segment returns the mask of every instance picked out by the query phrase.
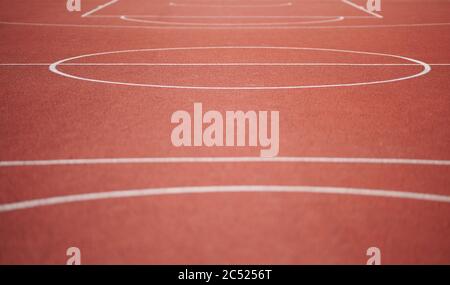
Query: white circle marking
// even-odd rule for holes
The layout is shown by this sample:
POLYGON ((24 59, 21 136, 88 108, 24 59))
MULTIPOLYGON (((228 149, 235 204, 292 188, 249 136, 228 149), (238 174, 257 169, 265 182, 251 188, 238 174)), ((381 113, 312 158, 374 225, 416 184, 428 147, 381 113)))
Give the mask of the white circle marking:
POLYGON ((427 74, 431 69, 430 65, 421 61, 403 56, 379 53, 335 49, 315 48, 293 47, 272 47, 250 46, 219 46, 217 47, 192 47, 170 48, 162 48, 142 49, 115 51, 87 54, 63 59, 51 64, 49 68, 50 71, 62 76, 74 79, 92 82, 101 83, 121 85, 143 87, 167 88, 184 89, 224 90, 267 90, 290 89, 324 88, 331 87, 344 87, 369 85, 396 82, 414 78, 427 74), (337 52, 370 55, 375 55, 400 59, 414 63, 423 67, 422 71, 412 75, 396 78, 376 81, 360 82, 336 84, 310 85, 278 86, 238 86, 234 87, 210 86, 193 86, 152 84, 125 82, 103 80, 83 77, 66 73, 59 70, 58 66, 73 60, 90 57, 104 55, 137 52, 160 51, 208 50, 210 49, 267 49, 290 50, 307 50, 320 51, 337 52))

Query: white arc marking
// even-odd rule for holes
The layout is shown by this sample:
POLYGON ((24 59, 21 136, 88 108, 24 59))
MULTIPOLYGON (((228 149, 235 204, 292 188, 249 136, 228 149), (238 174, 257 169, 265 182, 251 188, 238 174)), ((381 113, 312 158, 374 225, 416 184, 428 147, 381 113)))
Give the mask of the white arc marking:
POLYGON ((408 199, 437 202, 450 203, 450 196, 433 194, 410 192, 358 188, 336 187, 300 186, 262 185, 239 185, 237 186, 204 186, 182 187, 154 188, 123 190, 104 192, 99 192, 51 197, 3 204, 0 204, 0 212, 6 212, 54 205, 88 201, 111 199, 142 197, 150 196, 171 195, 203 194, 212 193, 247 193, 251 192, 262 193, 302 193, 325 194, 349 195, 390 198, 408 199))
POLYGON ((316 24, 323 23, 336 22, 344 20, 343 16, 330 17, 325 19, 320 19, 318 18, 314 20, 305 21, 285 22, 269 22, 263 23, 265 22, 249 23, 209 23, 195 22, 197 23, 191 22, 181 22, 161 21, 157 20, 137 19, 125 15, 118 18, 126 21, 151 24, 160 25, 165 25, 188 26, 222 26, 226 27, 245 26, 280 26, 287 25, 285 26, 293 25, 297 25, 316 24))
MULTIPOLYGON (((117 29, 151 29, 172 30, 184 29, 182 30, 197 29, 207 30, 230 29, 230 28, 237 29, 255 30, 280 29, 356 29, 379 28, 392 28, 415 27, 430 27, 449 26, 450 22, 426 23, 421 23, 413 24, 413 23, 374 25, 355 25, 319 26, 321 25, 313 26, 304 25, 296 26, 243 26, 224 27, 218 26, 201 27, 191 26, 159 26, 137 25, 111 25, 89 24, 75 24, 53 23, 27 22, 22 22, 0 21, 0 24, 9 25, 34 26, 39 27, 67 27, 71 28, 75 27, 80 28, 94 28, 117 29)), ((347 19, 349 16, 345 16, 347 19)))
POLYGON ((46 166, 71 165, 91 165, 114 164, 149 164, 172 163, 249 163, 253 162, 258 163, 320 163, 343 164, 372 164, 403 165, 421 165, 444 166, 450 166, 450 160, 411 159, 395 158, 380 158, 336 157, 274 157, 270 158, 256 157, 138 157, 134 158, 95 158, 40 160, 32 160, 0 161, 0 167, 46 166))

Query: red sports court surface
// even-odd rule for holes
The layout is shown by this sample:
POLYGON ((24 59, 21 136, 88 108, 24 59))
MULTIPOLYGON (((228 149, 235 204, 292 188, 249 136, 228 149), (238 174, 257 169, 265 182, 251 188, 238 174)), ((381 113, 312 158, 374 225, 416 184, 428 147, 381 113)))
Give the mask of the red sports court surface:
POLYGON ((67 247, 79 247, 84 264, 366 264, 368 247, 379 247, 383 264, 449 264, 450 257, 450 1, 384 0, 381 12, 369 12, 362 0, 307 0, 84 0, 80 12, 67 12, 64 1, 0 0, 0 264, 65 264, 67 247), (202 102, 204 111, 277 110, 280 115, 279 154, 275 158, 260 158, 258 147, 173 147, 171 115, 178 110, 192 111, 195 102, 202 102))

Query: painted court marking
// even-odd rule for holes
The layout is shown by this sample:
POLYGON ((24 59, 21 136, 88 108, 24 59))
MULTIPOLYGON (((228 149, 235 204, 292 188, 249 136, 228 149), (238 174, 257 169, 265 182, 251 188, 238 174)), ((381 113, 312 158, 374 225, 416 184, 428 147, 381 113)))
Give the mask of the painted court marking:
MULTIPOLYGON (((356 8, 364 11, 370 14, 370 17, 366 16, 283 16, 220 16, 201 16, 197 17, 214 19, 221 18, 256 18, 258 17, 268 19, 272 17, 286 18, 295 17, 304 18, 308 17, 313 18, 325 18, 321 20, 294 22, 272 23, 246 23, 242 24, 224 23, 198 23, 161 21, 161 20, 156 21, 139 19, 135 18, 148 17, 153 17, 154 15, 131 16, 129 15, 93 15, 93 14, 106 7, 118 2, 120 0, 114 0, 102 5, 101 5, 82 15, 82 17, 115 17, 125 21, 162 25, 197 26, 241 27, 260 26, 281 26, 286 25, 290 26, 295 25, 300 25, 317 24, 342 21, 346 18, 371 18, 374 16, 377 18, 382 18, 381 16, 366 10, 362 7, 350 2, 348 4, 356 8)), ((185 3, 169 2, 169 6, 180 7, 201 7, 224 8, 228 7, 235 8, 247 8, 270 7, 281 7, 292 6, 293 2, 266 4, 251 4, 245 5, 235 4, 231 5, 227 4, 201 4, 185 3)), ((158 16, 158 18, 184 18, 188 17, 192 18, 196 18, 196 16, 158 16)))
POLYGON ((351 6, 355 8, 371 15, 378 18, 383 18, 383 16, 374 12, 368 10, 362 6, 356 4, 348 0, 342 0, 340 1, 351 6))
POLYGON ((198 16, 190 15, 189 16, 183 15, 164 15, 160 16, 156 15, 90 15, 91 18, 117 18, 125 21, 143 23, 157 25, 199 26, 212 27, 216 26, 223 27, 252 27, 263 26, 267 27, 274 26, 281 26, 319 24, 342 21, 347 18, 352 19, 359 19, 374 18, 371 16, 314 16, 309 15, 303 16, 214 16, 202 15, 198 16), (269 19, 308 19, 308 21, 282 22, 265 22, 243 23, 229 23, 195 22, 185 22, 163 21, 159 19, 215 19, 213 20, 222 19, 269 19), (152 20, 147 18, 156 18, 159 20, 152 20))
POLYGON ((0 204, 0 212, 7 212, 34 208, 55 205, 99 200, 144 197, 150 196, 173 195, 202 194, 215 193, 309 193, 316 194, 345 195, 375 197, 405 199, 435 202, 450 203, 450 196, 433 194, 373 189, 337 187, 303 186, 254 185, 240 185, 236 186, 205 186, 183 187, 151 188, 111 191, 59 196, 15 202, 12 203, 0 204))
MULTIPOLYGON (((131 15, 127 13, 125 16, 129 17, 142 18, 146 18, 183 19, 321 19, 328 18, 343 17, 353 19, 372 19, 375 17, 369 16, 351 15, 347 16, 337 15, 339 16, 333 15, 263 15, 265 16, 257 15, 165 15, 135 14, 131 15)), ((124 15, 99 14, 100 15, 90 15, 89 18, 117 18, 124 15)))
MULTIPOLYGON (((81 24, 48 23, 36 22, 1 21, 0 21, 0 24, 9 25, 40 26, 38 27, 66 27, 70 28, 74 27, 85 28, 96 28, 119 29, 227 29, 231 28, 238 29, 250 29, 254 30, 261 29, 267 30, 268 29, 356 29, 379 28, 400 28, 423 27, 442 27, 449 26, 450 22, 413 23, 385 24, 359 25, 336 25, 332 26, 326 25, 322 25, 314 26, 310 25, 290 26, 277 25, 273 26, 146 26, 142 25, 138 26, 134 25, 117 25, 81 24)), ((118 2, 120 0, 113 0, 90 11, 82 15, 85 17, 115 17, 117 18, 123 15, 94 15, 92 14, 110 5, 118 2)), ((346 0, 340 0, 344 3, 349 5, 370 15, 370 18, 382 18, 382 16, 377 14, 378 16, 373 15, 363 7, 355 4, 353 2, 346 0)), ((169 16, 147 15, 134 15, 137 16, 147 16, 151 17, 155 16, 160 17, 192 17, 190 16, 169 16)), ((342 16, 345 18, 368 18, 368 16, 342 16)), ((219 18, 228 16, 192 16, 197 18, 200 17, 219 18)), ((285 18, 298 16, 259 16, 268 18, 275 17, 280 17, 285 18)), ((304 17, 323 17, 321 16, 301 16, 304 17)), ((251 16, 242 16, 245 17, 253 17, 251 16)))
MULTIPOLYGON (((9 25, 31 26, 42 27, 46 27, 91 28, 120 29, 159 29, 163 30, 168 29, 210 29, 214 30, 219 29, 228 29, 232 27, 214 26, 155 26, 133 25, 111 25, 89 24, 75 24, 53 23, 31 22, 1 21, 0 24, 9 25)), ((450 22, 440 22, 436 23, 418 23, 388 24, 362 25, 343 25, 327 26, 323 25, 315 26, 302 25, 298 26, 234 26, 231 28, 238 29, 254 30, 263 29, 265 30, 270 29, 355 29, 378 28, 400 28, 423 27, 443 27, 450 26, 450 22)))
POLYGON ((111 1, 106 3, 102 5, 100 5, 97 7, 83 14, 81 17, 86 17, 104 8, 106 8, 106 7, 118 2, 120 0, 113 0, 111 1))
POLYGON ((228 27, 237 26, 265 26, 288 25, 295 25, 314 24, 334 22, 343 21, 345 17, 341 16, 333 16, 326 18, 322 19, 316 18, 316 20, 303 21, 287 22, 267 22, 245 23, 213 23, 191 22, 182 22, 164 21, 160 21, 144 19, 139 19, 133 18, 129 16, 124 15, 119 17, 122 20, 133 22, 152 24, 163 25, 170 25, 193 26, 230 26, 228 27))
MULTIPOLYGON (((298 25, 317 24, 342 21, 346 18, 364 18, 364 16, 305 16, 308 17, 324 17, 327 19, 311 21, 275 23, 247 23, 243 24, 223 23, 201 23, 177 22, 146 20, 135 18, 141 18, 141 16, 120 15, 93 15, 93 14, 106 7, 118 2, 120 0, 113 0, 105 4, 101 5, 82 15, 82 17, 109 17, 113 16, 125 21, 161 25, 199 26, 211 26, 232 27, 267 26, 298 25)), ((289 7, 293 5, 292 2, 264 4, 248 4, 244 5, 240 4, 213 4, 191 3, 187 3, 169 2, 169 6, 176 7, 196 7, 200 8, 204 7, 217 8, 240 8, 283 7, 289 7)), ((384 18, 380 15, 372 12, 350 1, 345 0, 341 0, 342 2, 366 13, 371 16, 369 17, 384 18)), ((217 19, 219 17, 207 16, 202 16, 200 17, 217 19)), ((225 18, 231 18, 234 16, 222 17, 225 18)), ((142 15, 148 17, 153 15, 142 15)), ((271 18, 268 15, 266 19, 271 18)), ((289 18, 294 16, 285 16, 289 18)), ((167 16, 159 16, 163 18, 167 16)))
POLYGON ((144 87, 164 88, 185 89, 222 90, 266 90, 289 89, 325 88, 332 87, 343 87, 369 85, 385 83, 390 83, 414 78, 422 76, 428 73, 431 69, 430 65, 421 61, 402 56, 380 53, 333 49, 294 47, 284 47, 238 46, 219 46, 217 47, 195 47, 173 48, 158 48, 146 49, 128 50, 104 52, 82 55, 60 60, 50 65, 49 70, 57 74, 68 78, 91 82, 111 84, 144 87), (199 86, 177 85, 167 85, 140 83, 113 81, 89 78, 75 75, 64 72, 58 69, 58 66, 69 63, 74 60, 104 55, 139 52, 164 51, 177 51, 200 50, 212 50, 215 49, 261 49, 311 51, 319 51, 345 53, 387 57, 403 60, 410 63, 421 65, 424 68, 420 72, 407 76, 390 79, 374 81, 333 84, 311 85, 273 86, 199 86))
MULTIPOLYGON (((138 63, 127 63, 123 62, 113 63, 104 63, 87 62, 83 63, 63 63, 58 66, 127 66, 196 66, 200 67, 217 66, 306 66, 311 67, 318 66, 316 67, 329 66, 342 66, 349 67, 353 66, 358 67, 375 67, 398 66, 422 66, 421 64, 411 63, 363 63, 313 63, 315 62, 310 63, 306 62, 298 63, 293 62, 289 63, 241 63, 144 63, 146 62, 138 63)), ((49 66, 53 63, 0 63, 0 66, 49 66)), ((429 63, 428 66, 450 66, 450 63, 429 63)))
POLYGON ((96 158, 66 159, 42 160, 24 160, 0 161, 0 167, 46 166, 71 165, 91 165, 114 164, 148 164, 171 163, 262 163, 321 163, 344 164, 363 164, 410 165, 450 166, 450 160, 415 159, 403 158, 377 158, 355 157, 296 157, 273 157, 269 158, 259 157, 148 157, 96 158))
POLYGON ((261 8, 282 7, 288 7, 293 5, 292 2, 279 3, 269 4, 251 4, 245 5, 237 4, 233 5, 225 4, 197 4, 187 3, 169 2, 169 6, 178 7, 196 7, 200 8, 204 7, 205 8, 261 8))

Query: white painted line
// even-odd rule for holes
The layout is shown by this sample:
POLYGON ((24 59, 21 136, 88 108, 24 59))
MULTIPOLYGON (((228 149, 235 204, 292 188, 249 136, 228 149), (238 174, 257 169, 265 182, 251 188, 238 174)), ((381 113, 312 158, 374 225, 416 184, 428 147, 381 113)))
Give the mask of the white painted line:
POLYGON ((381 15, 368 10, 362 6, 356 4, 348 0, 341 0, 342 2, 351 6, 355 8, 365 12, 378 18, 383 18, 383 16, 381 15))
POLYGON ((235 186, 203 186, 181 187, 153 188, 123 190, 104 192, 98 192, 72 195, 56 196, 45 198, 21 201, 12 203, 0 204, 0 212, 7 212, 56 205, 99 200, 131 198, 167 195, 178 195, 220 193, 302 193, 355 196, 406 199, 435 202, 450 203, 450 196, 434 194, 373 189, 341 187, 300 186, 262 185, 239 185, 235 186))
POLYGON ((426 23, 420 23, 414 24, 408 23, 404 24, 362 25, 347 25, 327 26, 323 25, 313 26, 302 25, 298 26, 243 26, 228 27, 212 26, 203 26, 199 27, 193 26, 163 26, 129 25, 110 25, 88 24, 74 24, 52 23, 26 22, 20 22, 0 21, 0 24, 9 25, 31 26, 42 27, 56 27, 79 28, 110 29, 140 29, 163 30, 195 30, 193 29, 210 30, 235 29, 256 30, 265 30, 272 29, 276 30, 283 29, 295 29, 293 30, 302 29, 357 29, 380 28, 400 28, 423 27, 445 27, 450 26, 450 22, 426 23))
MULTIPOLYGON (((63 63, 59 66, 126 66, 191 66, 199 67, 220 66, 301 66, 316 67, 331 66, 356 67, 374 67, 397 66, 422 66, 421 64, 415 63, 343 63, 320 63, 322 62, 314 63, 244 63, 63 63)), ((0 63, 0 66, 49 66, 53 63, 0 63)), ((427 65, 434 66, 450 66, 450 63, 430 63, 427 65)))
MULTIPOLYGON (((148 18, 171 19, 322 19, 342 17, 346 18, 367 19, 373 19, 373 16, 357 16, 353 15, 347 16, 337 15, 328 15, 324 16, 316 15, 301 15, 291 16, 287 15, 277 16, 270 15, 264 16, 257 16, 247 15, 243 16, 229 15, 219 15, 215 16, 205 15, 159 15, 137 14, 132 15, 125 15, 126 17, 135 18, 148 18)), ((118 18, 124 15, 111 15, 103 14, 101 15, 92 15, 89 17, 106 18, 118 18)))
POLYGON ((0 66, 7 66, 5 67, 12 66, 47 66, 50 64, 44 63, 0 63, 0 66))
POLYGON ((316 18, 313 20, 304 21, 282 22, 268 22, 246 23, 214 23, 208 22, 210 23, 200 22, 179 22, 167 21, 144 19, 139 19, 133 18, 129 16, 120 16, 119 19, 126 21, 134 22, 151 24, 160 25, 166 25, 189 26, 225 26, 229 27, 238 26, 268 26, 291 25, 297 25, 314 24, 336 22, 344 20, 344 17, 340 16, 327 18, 316 18))
POLYGON ((292 2, 281 3, 271 4, 256 4, 242 5, 238 4, 234 5, 220 4, 193 4, 185 3, 169 2, 169 6, 178 7, 196 7, 203 8, 201 7, 210 8, 257 8, 264 7, 262 8, 279 7, 285 7, 292 6, 292 2))
POLYGON ((48 66, 50 71, 62 76, 73 79, 91 82, 129 86, 160 88, 187 89, 210 90, 270 90, 293 89, 326 88, 358 86, 368 85, 389 83, 411 79, 422 76, 430 72, 431 68, 428 64, 418 60, 396 55, 370 52, 317 48, 293 47, 254 46, 219 46, 215 47, 201 47, 167 48, 159 48, 115 51, 95 53, 77 56, 60 60, 48 66), (213 50, 216 49, 262 49, 285 50, 295 50, 300 51, 305 50, 358 54, 373 56, 379 56, 403 60, 409 63, 419 64, 423 67, 422 71, 406 76, 390 79, 374 81, 331 84, 309 85, 291 85, 269 86, 206 86, 184 85, 166 85, 147 83, 142 83, 102 80, 98 79, 83 77, 67 73, 57 69, 60 64, 68 63, 73 60, 104 55, 137 52, 168 51, 203 50, 213 50))
POLYGON ((83 14, 81 17, 87 17, 92 14, 99 11, 100 10, 106 8, 106 7, 118 2, 120 0, 113 0, 111 1, 106 3, 102 5, 100 5, 97 7, 83 14))
POLYGON ((135 158, 97 158, 75 159, 34 160, 24 160, 0 161, 0 167, 46 166, 75 165, 132 164, 157 164, 180 163, 319 163, 342 164, 369 164, 392 165, 420 165, 443 166, 450 166, 450 160, 415 159, 403 158, 376 158, 354 157, 275 157, 271 158, 255 157, 137 157, 135 158))

